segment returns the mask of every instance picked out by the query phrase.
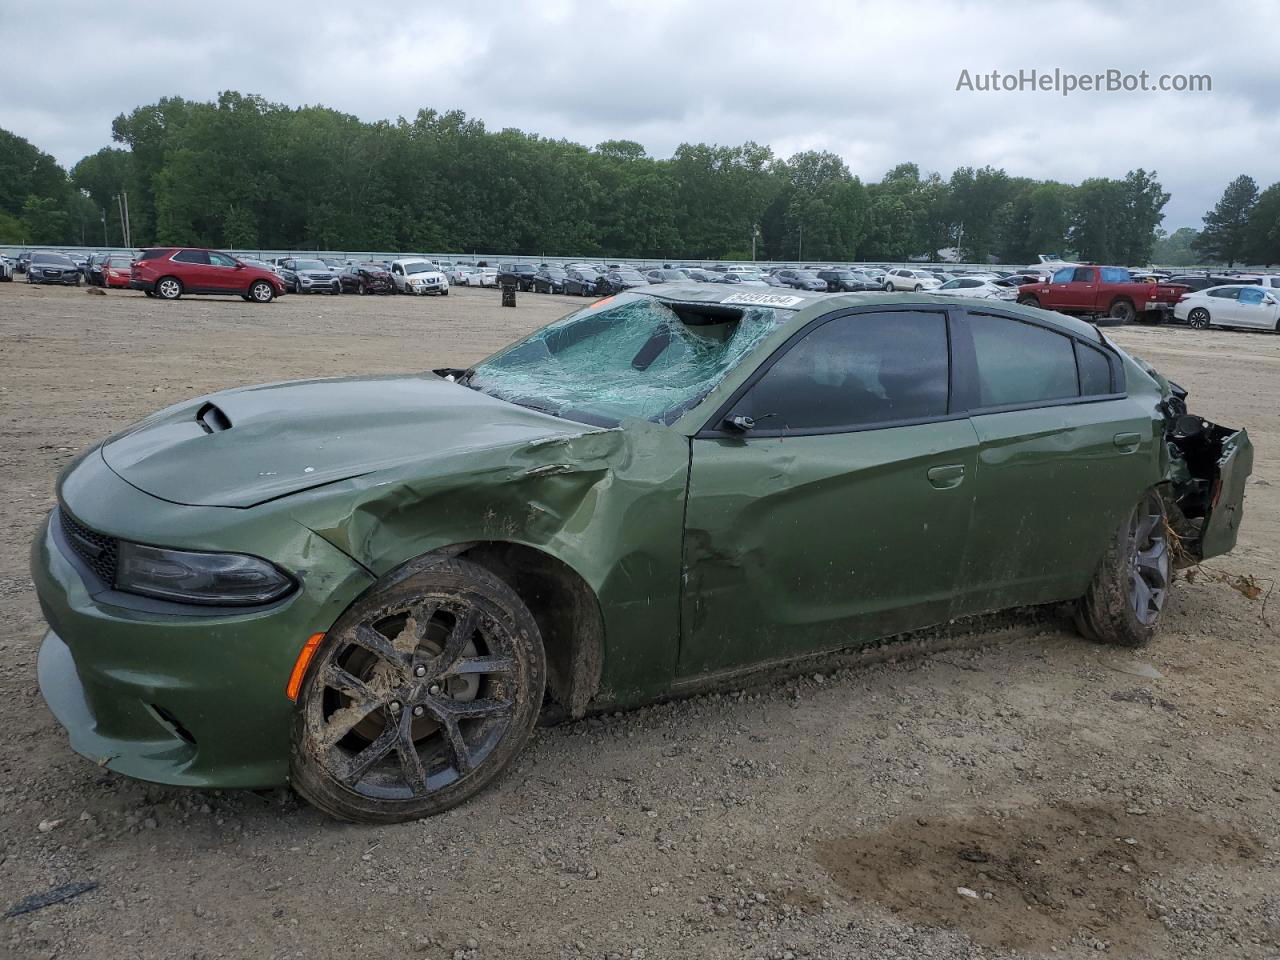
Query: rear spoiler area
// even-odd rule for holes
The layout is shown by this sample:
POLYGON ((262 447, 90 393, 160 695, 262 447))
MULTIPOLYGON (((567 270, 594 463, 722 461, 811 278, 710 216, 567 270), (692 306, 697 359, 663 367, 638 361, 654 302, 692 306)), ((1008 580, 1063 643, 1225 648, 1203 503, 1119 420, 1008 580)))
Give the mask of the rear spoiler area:
POLYGON ((1246 431, 1218 425, 1187 411, 1186 403, 1187 391, 1176 384, 1169 383, 1170 393, 1159 406, 1165 419, 1165 440, 1168 456, 1164 496, 1175 543, 1174 566, 1185 567, 1228 552, 1235 547, 1243 515, 1244 488, 1253 467, 1253 448, 1246 431))

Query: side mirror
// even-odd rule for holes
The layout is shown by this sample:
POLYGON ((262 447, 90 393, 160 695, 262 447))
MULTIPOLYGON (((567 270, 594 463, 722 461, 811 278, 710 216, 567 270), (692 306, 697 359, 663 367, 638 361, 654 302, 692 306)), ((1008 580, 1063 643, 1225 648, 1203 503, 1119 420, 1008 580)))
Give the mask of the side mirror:
POLYGON ((235 269, 243 269, 245 265, 242 263, 238 261, 236 261, 235 265, 235 269))

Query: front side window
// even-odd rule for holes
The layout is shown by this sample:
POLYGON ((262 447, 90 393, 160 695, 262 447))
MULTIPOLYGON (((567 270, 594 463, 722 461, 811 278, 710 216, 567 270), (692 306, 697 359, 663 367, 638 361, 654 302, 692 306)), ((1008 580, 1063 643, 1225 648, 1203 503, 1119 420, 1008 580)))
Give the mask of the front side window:
POLYGON ((942 417, 948 410, 949 358, 945 315, 937 312, 894 312, 841 316, 814 329, 776 361, 734 407, 731 416, 750 416, 762 431, 841 431, 884 423, 942 417))
POLYGON ((1262 303, 1265 292, 1261 287, 1247 287, 1241 288, 1238 299, 1241 304, 1258 305, 1262 303))
POLYGON ((1063 284, 1072 282, 1074 272, 1074 268, 1064 268, 1057 271, 1053 274, 1051 279, 1053 283, 1058 283, 1063 284))
POLYGON ((209 253, 209 260, 212 265, 223 267, 234 267, 236 263, 235 259, 225 254, 214 252, 209 253))
POLYGON ((622 294, 602 301, 550 325, 476 366, 465 385, 507 401, 570 419, 617 422, 632 416, 668 424, 697 403, 780 323, 783 313, 765 308, 728 308, 718 304, 673 306, 657 298, 635 294, 622 294))
POLYGON ((979 402, 982 407, 1025 404, 1058 400, 1079 396, 1075 356, 1071 338, 1034 325, 1002 317, 983 314, 970 314, 968 320, 974 343, 979 385, 979 402))

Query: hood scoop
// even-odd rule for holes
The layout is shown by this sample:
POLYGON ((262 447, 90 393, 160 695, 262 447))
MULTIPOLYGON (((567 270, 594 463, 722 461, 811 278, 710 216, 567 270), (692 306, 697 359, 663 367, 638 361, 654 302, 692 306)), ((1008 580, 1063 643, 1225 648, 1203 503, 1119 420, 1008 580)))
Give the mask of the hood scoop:
POLYGON ((208 402, 199 408, 195 418, 206 433, 212 434, 226 431, 232 428, 231 420, 223 410, 212 402, 208 402))

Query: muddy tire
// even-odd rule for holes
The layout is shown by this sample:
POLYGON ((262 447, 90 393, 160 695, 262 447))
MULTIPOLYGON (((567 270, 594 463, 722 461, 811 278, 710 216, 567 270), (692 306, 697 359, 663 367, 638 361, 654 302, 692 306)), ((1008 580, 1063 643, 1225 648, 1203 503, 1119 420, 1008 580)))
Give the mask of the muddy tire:
POLYGON ((1021 305, 1040 308, 1040 301, 1035 295, 1023 295, 1018 298, 1017 302, 1021 305))
POLYGON ((1164 504, 1157 492, 1149 491, 1109 539, 1106 552, 1085 595, 1076 602, 1075 619, 1078 629, 1088 639, 1119 646, 1138 647, 1148 643, 1156 632, 1172 581, 1172 558, 1164 504))
POLYGON ((292 740, 291 779, 298 792, 317 808, 338 819, 376 823, 400 822, 440 813, 472 797, 500 775, 525 744, 540 712, 545 684, 545 656, 537 624, 514 590, 483 568, 462 560, 443 560, 425 567, 411 564, 353 604, 333 627, 311 664, 299 697, 292 740))

